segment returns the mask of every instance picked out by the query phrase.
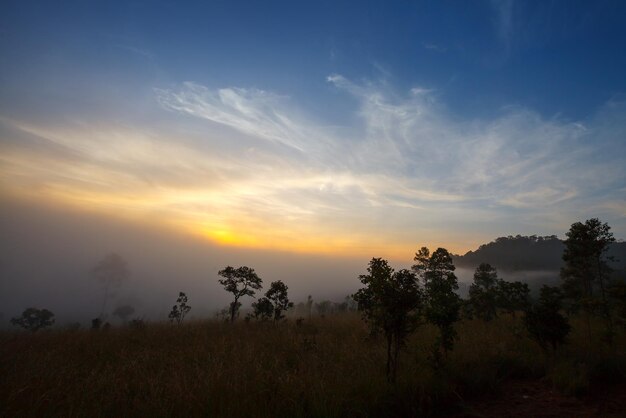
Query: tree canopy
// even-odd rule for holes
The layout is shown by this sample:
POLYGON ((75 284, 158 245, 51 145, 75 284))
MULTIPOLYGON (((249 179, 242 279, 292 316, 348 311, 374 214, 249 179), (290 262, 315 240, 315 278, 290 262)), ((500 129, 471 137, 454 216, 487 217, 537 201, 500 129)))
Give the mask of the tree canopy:
POLYGON ((422 303, 422 294, 414 273, 406 269, 395 272, 385 259, 373 258, 370 262, 367 270, 368 274, 359 276, 359 280, 365 286, 357 291, 353 296, 364 319, 370 326, 374 333, 382 331, 386 338, 387 344, 387 376, 390 381, 395 381, 399 350, 403 346, 407 336, 418 326, 422 303))
POLYGON ((251 267, 244 266, 236 268, 228 266, 224 269, 219 271, 218 275, 224 278, 217 281, 222 285, 223 285, 226 291, 232 293, 234 297, 234 301, 230 305, 230 319, 232 323, 234 321, 238 310, 241 305, 239 299, 244 296, 254 296, 256 290, 259 290, 262 286, 262 280, 251 267))
POLYGON ((12 325, 20 326, 33 332, 35 332, 40 329, 48 327, 54 324, 55 320, 52 312, 46 309, 29 308, 24 310, 21 316, 12 318, 11 321, 12 325))
POLYGON ((425 303, 424 313, 427 321, 438 327, 440 332, 435 353, 438 356, 441 349, 445 352, 452 349, 456 335, 453 324, 459 320, 461 300, 457 293, 458 287, 458 280, 454 273, 455 267, 450 253, 445 248, 439 248, 431 254, 428 248, 422 247, 416 254, 414 258, 415 264, 412 268, 424 283, 425 303))

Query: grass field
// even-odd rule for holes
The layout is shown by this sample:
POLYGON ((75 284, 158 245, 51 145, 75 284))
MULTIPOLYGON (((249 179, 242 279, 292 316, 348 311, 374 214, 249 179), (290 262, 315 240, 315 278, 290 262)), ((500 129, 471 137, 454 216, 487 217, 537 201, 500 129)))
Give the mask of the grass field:
POLYGON ((175 326, 168 324, 149 324, 143 329, 121 328, 99 331, 49 331, 32 334, 3 332, 0 336, 0 412, 3 416, 173 416, 260 417, 403 417, 457 413, 470 401, 485 396, 496 396, 503 381, 523 378, 542 379, 566 395, 583 395, 594 385, 626 381, 626 336, 621 331, 612 347, 601 342, 599 325, 590 340, 582 321, 572 318, 573 330, 568 343, 555 353, 546 353, 527 336, 520 317, 502 316, 488 324, 475 319, 457 323, 459 338, 442 369, 434 370, 428 358, 437 332, 428 326, 421 327, 412 336, 401 356, 397 383, 390 386, 385 377, 385 346, 383 341, 371 337, 357 314, 350 313, 303 321, 300 325, 292 321, 274 323, 201 321, 175 326))

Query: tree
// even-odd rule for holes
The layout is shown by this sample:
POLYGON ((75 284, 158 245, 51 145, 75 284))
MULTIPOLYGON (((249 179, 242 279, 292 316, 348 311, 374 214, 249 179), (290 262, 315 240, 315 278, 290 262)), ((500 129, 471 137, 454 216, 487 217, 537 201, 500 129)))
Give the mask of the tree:
POLYGON ((253 312, 250 317, 263 321, 268 320, 272 318, 274 314, 274 307, 271 301, 266 297, 262 297, 256 302, 252 303, 253 312))
POLYGON ((24 310, 21 316, 12 318, 11 323, 16 326, 20 326, 33 332, 35 332, 40 329, 48 327, 54 324, 55 320, 52 312, 46 309, 29 308, 24 310))
POLYGON ((527 329, 532 337, 545 349, 551 345, 554 352, 559 344, 563 344, 571 328, 566 318, 560 314, 563 296, 561 290, 557 287, 552 287, 544 285, 541 290, 539 301, 537 305, 532 307, 525 312, 524 322, 527 329))
POLYGON ((273 316, 275 322, 285 317, 284 316, 283 313, 293 306, 293 303, 289 301, 288 296, 288 288, 281 280, 270 283, 270 287, 266 293, 265 292, 265 297, 270 301, 273 307, 273 316))
POLYGON ((474 281, 469 290, 469 296, 472 307, 472 313, 485 321, 489 321, 496 317, 498 281, 497 273, 496 269, 489 264, 485 263, 481 263, 476 270, 473 277, 474 281))
POLYGON ((179 292, 179 295, 176 301, 177 305, 174 305, 171 311, 168 316, 171 321, 172 322, 176 321, 179 326, 182 323, 185 317, 192 308, 187 304, 188 298, 184 292, 179 292))
POLYGON ((295 305, 288 300, 288 287, 281 281, 275 281, 270 284, 270 287, 263 297, 256 302, 252 304, 253 312, 247 318, 254 318, 258 320, 266 320, 272 318, 275 322, 284 318, 283 313, 295 305))
POLYGON ((121 305, 123 306, 119 306, 113 311, 113 315, 118 317, 124 322, 126 322, 131 315, 135 312, 135 310, 132 306, 128 305, 121 305))
POLYGON ((498 282, 496 291, 497 295, 497 303, 498 307, 506 311, 514 316, 516 315, 516 311, 525 310, 529 307, 529 298, 530 290, 527 284, 519 281, 509 282, 500 279, 498 282))
POLYGON ((450 254, 445 248, 439 248, 431 254, 428 248, 422 247, 416 254, 414 258, 415 264, 412 268, 424 283, 425 301, 425 316, 428 321, 439 328, 440 334, 435 346, 434 354, 436 364, 440 361, 441 351, 445 355, 452 349, 456 335, 454 324, 459 318, 461 303, 461 299, 455 292, 458 288, 458 280, 454 273, 455 267, 450 254))
POLYGON ((387 364, 386 371, 388 381, 395 382, 400 348, 404 345, 407 337, 419 324, 419 318, 422 305, 422 294, 414 273, 408 270, 400 270, 395 273, 386 260, 379 258, 373 258, 369 263, 367 275, 360 275, 359 280, 366 286, 358 290, 352 297, 356 301, 358 309, 362 314, 363 318, 369 325, 373 333, 382 331, 386 339, 387 345, 387 364))
POLYGON ((622 279, 620 280, 616 280, 612 282, 608 289, 608 293, 610 298, 611 298, 616 309, 616 322, 623 327, 626 328, 626 280, 622 279))
POLYGON ((130 274, 127 262, 122 257, 115 253, 112 253, 108 255, 95 266, 92 272, 96 279, 102 283, 104 287, 104 296, 101 309, 100 318, 103 318, 105 311, 108 298, 114 296, 115 288, 119 288, 123 282, 129 278, 130 274))
POLYGON ((255 273, 254 269, 244 266, 236 268, 228 266, 224 269, 219 271, 217 274, 225 278, 218 280, 220 284, 224 286, 225 290, 233 294, 234 300, 230 305, 230 321, 234 322, 236 316, 239 308, 241 305, 239 299, 244 296, 249 296, 254 297, 255 291, 260 289, 262 286, 262 279, 255 273))
POLYGON ((566 264, 561 270, 562 287, 567 298, 573 301, 574 305, 583 309, 587 314, 588 331, 590 329, 589 316, 598 313, 604 318, 609 339, 612 335, 612 318, 610 305, 607 296, 608 281, 612 270, 608 264, 611 258, 606 255, 610 245, 616 240, 610 230, 610 226, 596 218, 591 218, 584 223, 578 222, 571 225, 570 229, 566 234, 567 238, 564 242, 566 247, 563 253, 563 260, 566 264), (596 287, 599 291, 599 298, 595 293, 596 287))

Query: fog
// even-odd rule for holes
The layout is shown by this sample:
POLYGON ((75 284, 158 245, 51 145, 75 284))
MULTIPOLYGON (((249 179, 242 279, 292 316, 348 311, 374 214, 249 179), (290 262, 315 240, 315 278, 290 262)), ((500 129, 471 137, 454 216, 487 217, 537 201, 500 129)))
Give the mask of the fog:
MULTIPOLYGON (((528 284, 531 292, 531 298, 538 295, 540 287, 544 284, 551 285, 555 285, 559 284, 559 271, 543 270, 527 270, 509 271, 498 268, 498 277, 509 282, 516 281, 521 281, 528 284)), ((469 287, 473 280, 474 269, 457 268, 455 272, 459 282, 459 294, 464 298, 468 296, 469 291, 469 287)))
MULTIPOLYGON (((230 302, 230 297, 217 282, 219 270, 228 265, 236 266, 247 265, 255 269, 266 285, 275 280, 281 280, 289 286, 290 298, 297 303, 311 294, 315 301, 327 300, 340 301, 359 287, 358 275, 364 273, 371 256, 359 258, 282 252, 219 246, 201 238, 182 234, 168 229, 156 228, 95 214, 15 202, 3 202, 0 213, 0 327, 7 327, 9 319, 28 307, 47 308, 55 313, 59 325, 77 322, 85 324, 99 315, 103 296, 103 285, 95 279, 91 272, 95 265, 111 252, 116 252, 128 262, 132 275, 106 304, 109 315, 119 305, 132 305, 135 309, 134 317, 164 321, 180 290, 188 294, 192 318, 212 316, 230 302)), ((509 280, 520 280, 533 283, 558 280, 558 272, 500 272, 500 277, 509 280)), ((460 285, 459 293, 465 297, 474 272, 469 269, 457 269, 460 285)), ((390 261, 395 269, 406 268, 411 264, 410 254, 404 262, 390 261)), ((248 308, 253 299, 244 300, 243 309, 248 308)))
MULTIPOLYGON (((217 246, 204 239, 97 215, 41 206, 36 208, 23 203, 3 202, 0 211, 0 308, 2 326, 7 326, 9 318, 18 314, 28 307, 46 308, 55 312, 58 325, 77 321, 85 323, 99 314, 103 297, 103 287, 90 273, 95 265, 111 252, 119 253, 128 263, 131 271, 130 279, 122 285, 115 298, 108 301, 107 310, 110 314, 117 305, 130 304, 136 309, 134 316, 155 320, 165 319, 180 290, 187 293, 192 310, 189 317, 203 317, 212 315, 230 302, 230 297, 217 282, 219 270, 228 265, 237 266, 246 265, 255 269, 266 285, 275 280, 281 280, 288 285, 291 299, 297 302, 312 294, 316 300, 329 299, 338 301, 358 288, 357 275, 364 271, 368 260, 217 246)), ((249 298, 243 302, 244 309, 253 301, 249 298)))

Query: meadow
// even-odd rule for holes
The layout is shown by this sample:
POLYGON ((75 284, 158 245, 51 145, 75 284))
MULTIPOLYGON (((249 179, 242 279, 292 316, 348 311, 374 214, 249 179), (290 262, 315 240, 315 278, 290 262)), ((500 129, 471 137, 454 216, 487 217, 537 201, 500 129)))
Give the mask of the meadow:
POLYGON ((442 367, 434 368, 430 357, 437 332, 435 328, 424 324, 411 335, 400 356, 397 383, 388 384, 385 374, 385 345, 382 337, 372 337, 356 311, 298 321, 290 319, 279 323, 238 321, 233 324, 216 320, 190 321, 179 326, 168 323, 153 323, 140 327, 116 327, 106 330, 46 330, 35 333, 19 332, 1 332, 0 340, 0 416, 204 416, 229 417, 344 417, 473 416, 472 405, 476 400, 499 397, 504 383, 514 381, 540 381, 566 396, 584 397, 600 388, 623 385, 626 380, 626 336, 622 330, 611 345, 601 341, 602 325, 593 326, 591 339, 581 318, 569 318, 573 328, 566 343, 555 352, 542 350, 527 334, 520 315, 502 314, 493 321, 463 320, 457 323, 458 338, 442 367))

